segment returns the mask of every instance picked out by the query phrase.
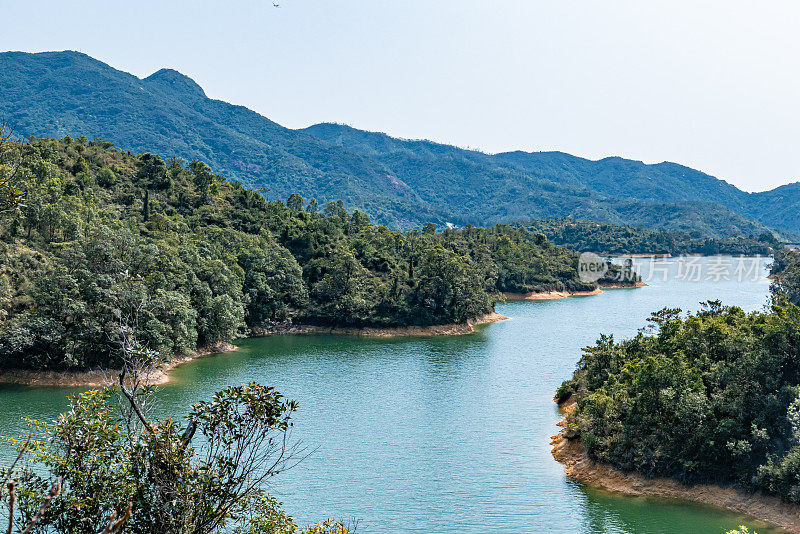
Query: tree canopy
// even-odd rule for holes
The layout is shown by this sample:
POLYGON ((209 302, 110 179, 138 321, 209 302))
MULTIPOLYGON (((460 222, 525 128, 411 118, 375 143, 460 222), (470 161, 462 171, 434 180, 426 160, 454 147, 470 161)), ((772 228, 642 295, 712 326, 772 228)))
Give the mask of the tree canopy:
POLYGON ((776 251, 771 269, 771 276, 773 279, 773 283, 771 287, 772 292, 780 298, 784 298, 795 304, 800 305, 800 252, 786 248, 782 248, 776 251))
POLYGON ((594 346, 586 348, 573 378, 565 382, 557 393, 560 402, 574 396, 578 407, 568 418, 568 438, 580 437, 591 458, 650 476, 669 476, 688 483, 709 482, 734 484, 747 489, 761 489, 795 503, 800 503, 800 307, 774 304, 770 311, 747 313, 716 301, 707 303, 700 313, 683 317, 678 309, 665 309, 651 315, 652 329, 622 343, 603 335, 594 346))
POLYGON ((166 356, 185 353, 219 341, 230 341, 257 328, 287 322, 336 326, 394 326, 460 323, 491 311, 501 292, 593 289, 596 285, 582 283, 577 276, 577 254, 547 241, 543 236, 500 225, 488 228, 468 227, 437 232, 434 225, 405 233, 376 225, 362 211, 348 212, 341 201, 328 203, 320 210, 317 203, 293 193, 287 203, 265 200, 260 194, 217 175, 203 162, 165 161, 149 152, 137 156, 116 149, 108 142, 66 138, 12 144, 19 158, 13 186, 26 195, 20 209, 0 215, 0 366, 40 369, 80 369, 118 365, 118 324, 134 324, 139 341, 166 356))
POLYGON ((653 230, 639 226, 622 225, 584 220, 562 219, 524 221, 513 224, 516 227, 543 234, 554 243, 581 252, 592 252, 611 255, 641 254, 672 255, 702 254, 709 255, 717 254, 734 255, 767 255, 780 246, 776 237, 770 232, 763 232, 758 235, 746 236, 742 235, 722 238, 709 237, 698 230, 688 231, 653 230))

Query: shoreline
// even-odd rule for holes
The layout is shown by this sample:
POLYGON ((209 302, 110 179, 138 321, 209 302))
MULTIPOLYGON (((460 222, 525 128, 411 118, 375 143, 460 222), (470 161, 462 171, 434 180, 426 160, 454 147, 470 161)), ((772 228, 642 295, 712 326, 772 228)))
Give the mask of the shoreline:
MULTIPOLYGON (((95 369, 84 371, 64 371, 42 370, 12 369, 10 370, 0 371, 0 384, 11 385, 21 385, 35 387, 102 387, 117 384, 119 369, 95 369)), ((235 345, 225 342, 218 342, 202 347, 191 353, 173 357, 170 361, 161 363, 150 377, 152 385, 162 385, 169 381, 168 372, 185 363, 211 355, 231 352, 238 349, 235 345)))
MULTIPOLYGON (((474 333, 477 326, 510 319, 495 311, 478 317, 461 324, 437 325, 427 326, 343 328, 306 325, 277 325, 271 328, 255 328, 245 339, 278 335, 342 335, 379 338, 402 337, 430 337, 444 335, 464 335, 474 333)), ((0 371, 0 384, 7 384, 37 387, 101 387, 116 384, 119 370, 109 369, 99 369, 84 371, 57 371, 47 370, 41 371, 20 369, 14 370, 0 371)), ((181 365, 210 355, 226 353, 238 350, 235 345, 225 342, 218 342, 208 346, 202 347, 191 353, 177 356, 159 366, 151 376, 151 384, 162 385, 170 381, 169 371, 181 365)))
POLYGON ((639 281, 632 285, 614 284, 610 284, 601 286, 599 287, 603 290, 628 289, 635 289, 643 287, 648 287, 649 285, 643 281, 639 281))
POLYGON ((634 289, 648 286, 649 285, 641 281, 631 285, 615 284, 611 284, 600 286, 590 291, 558 291, 538 292, 522 293, 504 292, 503 295, 507 300, 532 300, 537 301, 554 300, 566 298, 592 296, 602 294, 604 290, 627 289, 634 289))
POLYGON ((735 257, 758 258, 765 258, 772 257, 772 254, 742 254, 720 253, 711 254, 699 253, 684 253, 680 254, 662 253, 616 253, 600 252, 588 250, 583 252, 590 252, 602 257, 621 258, 642 258, 665 259, 675 259, 683 257, 735 257))
POLYGON ((760 493, 750 493, 730 487, 726 487, 708 484, 688 486, 673 479, 660 477, 648 478, 638 473, 626 473, 606 464, 601 464, 590 459, 580 439, 567 437, 566 418, 577 406, 575 399, 571 398, 559 405, 559 410, 564 416, 558 424, 562 429, 551 441, 553 457, 564 466, 565 473, 569 478, 596 488, 632 496, 648 496, 687 501, 708 505, 749 516, 759 521, 764 522, 793 534, 800 534, 800 506, 783 502, 777 497, 760 493))
POLYGON ((475 332, 475 326, 483 325, 509 319, 505 316, 496 312, 491 312, 469 320, 465 323, 424 326, 380 327, 334 327, 311 325, 288 325, 282 324, 269 327, 252 328, 251 337, 264 337, 276 335, 342 335, 360 337, 380 338, 401 337, 429 337, 445 335, 467 335, 475 332))

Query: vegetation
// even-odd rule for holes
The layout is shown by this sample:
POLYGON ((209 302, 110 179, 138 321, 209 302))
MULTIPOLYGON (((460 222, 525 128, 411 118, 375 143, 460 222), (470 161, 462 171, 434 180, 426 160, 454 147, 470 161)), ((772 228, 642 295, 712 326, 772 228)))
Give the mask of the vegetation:
POLYGON ((784 248, 776 250, 771 268, 771 275, 773 278, 773 283, 771 287, 772 292, 779 298, 784 298, 793 304, 800 305, 800 252, 784 248))
POLYGON ((137 156, 114 149, 108 142, 65 138, 14 143, 7 157, 19 159, 14 187, 25 193, 24 205, 0 219, 0 367, 43 369, 81 369, 119 364, 119 324, 133 324, 139 341, 164 355, 185 353, 205 345, 231 340, 256 328, 289 322, 339 326, 393 326, 461 323, 492 310, 501 291, 587 290, 597 286, 578 280, 576 253, 549 243, 544 237, 503 226, 437 232, 434 225, 406 233, 373 225, 362 212, 347 213, 341 202, 329 203, 320 211, 317 202, 293 193, 285 203, 265 200, 258 194, 215 174, 197 159, 186 165, 147 153, 137 156))
POLYGON ((0 215, 17 210, 22 198, 22 191, 16 188, 13 183, 18 169, 19 163, 18 159, 13 156, 13 148, 10 136, 4 132, 4 127, 0 124, 0 215))
POLYGON ((271 199, 285 199, 294 191, 323 203, 341 199, 348 210, 358 209, 392 228, 412 228, 428 223, 482 226, 518 220, 569 217, 671 230, 697 230, 712 237, 760 234, 770 226, 800 233, 800 188, 788 186, 771 192, 750 194, 696 170, 670 163, 650 165, 617 157, 592 161, 556 152, 490 154, 424 141, 409 141, 334 124, 319 124, 304 130, 289 130, 246 108, 208 98, 194 80, 166 68, 142 80, 77 52, 0 53, 0 114, 22 137, 79 135, 107 139, 127 150, 204 161, 216 170, 254 189, 269 187, 265 194, 271 199))
POLYGON ((263 491, 264 482, 298 461, 288 435, 297 404, 284 398, 273 389, 255 384, 230 387, 215 394, 211 400, 194 404, 184 421, 151 419, 147 414, 153 391, 147 382, 155 354, 140 347, 124 328, 126 364, 119 376, 119 388, 88 391, 70 398, 70 408, 52 423, 32 422, 32 434, 17 441, 20 454, 12 465, 0 471, 0 497, 7 506, 8 532, 91 534, 129 533, 200 534, 231 532, 242 534, 343 534, 350 532, 342 523, 327 521, 300 531, 277 500, 263 491))
POLYGON ((717 301, 707 303, 701 312, 683 318, 678 309, 665 309, 653 314, 649 321, 655 330, 618 343, 610 336, 602 336, 594 346, 586 348, 573 378, 565 382, 557 392, 560 402, 574 396, 578 407, 568 418, 568 438, 580 437, 592 459, 651 476, 669 476, 686 483, 714 482, 732 484, 779 495, 786 501, 800 504, 800 307, 775 303, 770 311, 747 313, 736 307, 726 307, 717 301))
POLYGON ((700 231, 658 231, 640 227, 571 219, 553 219, 542 221, 527 221, 515 223, 514 226, 533 232, 543 234, 554 243, 577 251, 613 255, 637 254, 680 255, 692 254, 769 255, 774 248, 779 248, 779 242, 771 232, 765 232, 758 236, 744 237, 713 238, 704 236, 700 231))

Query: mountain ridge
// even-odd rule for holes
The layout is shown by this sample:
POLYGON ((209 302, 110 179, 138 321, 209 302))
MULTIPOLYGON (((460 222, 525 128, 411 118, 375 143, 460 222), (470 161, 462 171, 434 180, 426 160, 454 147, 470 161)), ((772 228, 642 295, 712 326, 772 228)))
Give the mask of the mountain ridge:
POLYGON ((291 130, 245 107, 209 98, 195 81, 173 69, 161 69, 142 79, 81 53, 68 51, 36 53, 0 53, 0 115, 21 137, 80 136, 105 139, 126 150, 203 160, 219 173, 226 174, 255 189, 267 188, 266 198, 285 198, 294 191, 322 202, 342 199, 347 207, 369 213, 377 222, 397 227, 421 226, 424 222, 483 225, 524 219, 561 217, 590 218, 616 223, 659 224, 658 210, 671 229, 686 229, 679 216, 708 235, 759 234, 769 226, 800 233, 800 218, 791 215, 795 205, 800 205, 800 191, 789 189, 751 201, 749 195, 726 182, 675 163, 647 164, 614 156, 595 162, 560 152, 511 152, 489 154, 425 140, 406 140, 326 122, 301 129, 291 130), (770 198, 783 195, 786 208, 774 217, 770 198), (699 201, 718 204, 712 210, 699 201))

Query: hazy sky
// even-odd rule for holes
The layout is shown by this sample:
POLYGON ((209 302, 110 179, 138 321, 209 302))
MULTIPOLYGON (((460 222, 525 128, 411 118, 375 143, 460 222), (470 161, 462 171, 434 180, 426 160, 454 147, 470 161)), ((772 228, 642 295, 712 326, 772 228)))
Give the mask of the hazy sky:
POLYGON ((167 66, 193 77, 211 97, 245 105, 284 125, 297 128, 328 120, 408 138, 426 138, 492 152, 511 150, 559 150, 595 159, 614 154, 653 163, 668 160, 692 166, 754 192, 800 179, 800 1, 727 1, 414 0, 279 0, 279 9, 269 1, 56 1, 3 2, 0 49, 31 51, 75 49, 142 77, 167 66))

